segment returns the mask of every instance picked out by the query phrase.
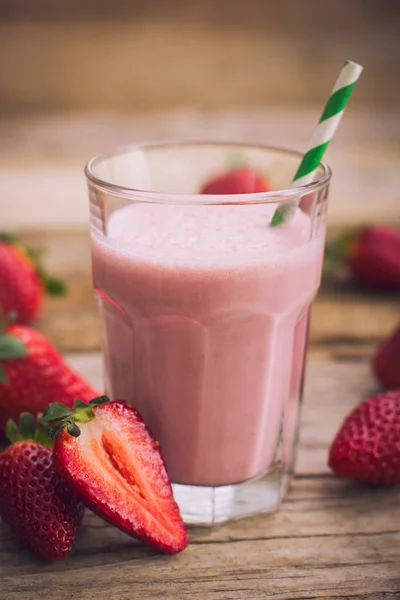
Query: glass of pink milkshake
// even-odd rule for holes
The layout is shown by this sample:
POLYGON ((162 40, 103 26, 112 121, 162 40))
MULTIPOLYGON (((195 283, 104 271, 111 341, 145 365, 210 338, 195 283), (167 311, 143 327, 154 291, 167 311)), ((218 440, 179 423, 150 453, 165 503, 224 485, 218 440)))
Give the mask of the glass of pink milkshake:
POLYGON ((291 189, 290 183, 302 156, 298 153, 269 147, 242 144, 186 142, 132 146, 106 153, 91 160, 85 168, 89 186, 94 290, 100 306, 106 392, 112 399, 125 399, 137 408, 158 439, 182 514, 187 523, 211 524, 278 508, 287 488, 295 457, 311 303, 319 288, 324 248, 328 188, 331 172, 322 162, 314 183, 291 189), (207 180, 227 170, 232 156, 267 176, 272 191, 246 194, 199 194, 207 180), (268 226, 278 203, 299 201, 296 213, 290 221, 274 228, 268 226))

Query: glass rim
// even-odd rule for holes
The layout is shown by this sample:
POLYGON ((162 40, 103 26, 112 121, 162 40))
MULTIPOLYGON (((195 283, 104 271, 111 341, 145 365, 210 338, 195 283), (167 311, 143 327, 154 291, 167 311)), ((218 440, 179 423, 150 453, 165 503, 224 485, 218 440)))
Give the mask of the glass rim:
POLYGON ((310 183, 282 189, 263 192, 240 194, 206 194, 194 193, 165 193, 119 185, 98 177, 95 173, 96 167, 107 159, 130 152, 156 148, 163 149, 188 146, 231 146, 236 148, 255 149, 270 151, 302 159, 303 153, 288 148, 264 144, 257 144, 246 142, 189 139, 187 140, 171 140, 126 144, 100 153, 91 158, 85 166, 84 171, 87 180, 98 189, 109 194, 120 196, 133 200, 137 199, 142 202, 172 204, 184 204, 189 202, 195 204, 256 204, 281 202, 312 193, 324 187, 331 179, 332 171, 328 164, 322 161, 318 164, 323 170, 322 175, 310 183))

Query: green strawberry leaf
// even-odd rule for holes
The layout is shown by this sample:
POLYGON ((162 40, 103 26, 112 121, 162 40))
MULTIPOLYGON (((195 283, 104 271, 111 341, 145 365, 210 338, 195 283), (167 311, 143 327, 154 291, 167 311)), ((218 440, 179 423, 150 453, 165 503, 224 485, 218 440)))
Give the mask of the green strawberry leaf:
POLYGON ((53 443, 49 437, 48 432, 49 428, 47 424, 43 423, 41 419, 42 415, 38 413, 36 421, 33 415, 27 412, 22 412, 19 421, 19 426, 11 419, 8 420, 5 427, 5 433, 8 440, 12 443, 24 440, 32 440, 39 444, 49 447, 52 447, 53 443))
POLYGON ((87 423, 95 417, 94 408, 109 401, 108 397, 104 395, 93 399, 87 404, 79 399, 75 400, 73 410, 67 407, 61 403, 57 402, 49 404, 41 420, 47 423, 57 422, 50 430, 49 435, 53 440, 65 426, 68 433, 74 437, 79 437, 81 433, 77 423, 87 423))
POLYGON ((67 407, 63 404, 59 402, 55 402, 49 404, 44 413, 42 419, 44 422, 49 423, 60 420, 73 415, 74 414, 74 410, 67 407))
POLYGON ((5 426, 5 433, 6 437, 12 444, 23 440, 24 438, 19 429, 17 425, 12 419, 8 419, 5 426))
POLYGON ((88 404, 91 406, 96 406, 109 402, 110 400, 107 395, 102 395, 91 400, 88 404))
POLYGON ((60 432, 66 425, 66 422, 64 421, 60 421, 53 427, 49 430, 48 434, 50 438, 50 439, 54 440, 60 432))
POLYGON ((81 408, 86 409, 88 405, 88 404, 84 402, 79 399, 76 399, 74 402, 74 409, 78 409, 81 408))
POLYGON ((31 413, 25 412, 21 412, 19 420, 19 429, 21 434, 24 439, 34 439, 36 427, 36 423, 35 419, 31 413))
POLYGON ((65 282, 59 279, 42 273, 42 280, 46 291, 49 295, 56 296, 65 296, 68 291, 68 287, 65 282))
POLYGON ((7 243, 13 243, 17 242, 17 237, 14 235, 7 232, 0 232, 0 242, 7 243))
POLYGON ((27 356, 28 352, 23 342, 15 336, 3 333, 0 336, 0 361, 11 360, 27 356))
POLYGON ((50 438, 49 433, 50 429, 48 424, 44 422, 42 418, 43 416, 40 412, 37 416, 37 424, 34 436, 34 441, 44 446, 51 447, 53 446, 53 442, 50 438))
POLYGON ((71 436, 75 437, 79 437, 81 433, 80 429, 79 428, 74 422, 67 424, 67 431, 71 436))

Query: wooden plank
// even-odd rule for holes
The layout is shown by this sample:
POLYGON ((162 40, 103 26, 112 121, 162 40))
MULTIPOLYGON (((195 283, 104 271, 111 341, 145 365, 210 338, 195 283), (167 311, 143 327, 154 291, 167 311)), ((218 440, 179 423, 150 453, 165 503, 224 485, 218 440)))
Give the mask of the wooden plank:
MULTIPOLYGON (((2 217, 2 228, 40 232, 43 228, 63 231, 68 228, 86 230, 88 221, 88 202, 83 170, 85 162, 93 155, 108 148, 128 143, 173 138, 203 138, 251 141, 304 149, 320 112, 320 105, 303 108, 279 108, 209 112, 186 109, 148 115, 111 115, 107 113, 30 118, 24 117, 0 119, 0 213, 2 217)), ((346 115, 346 122, 329 151, 328 159, 334 172, 330 195, 329 227, 346 227, 368 222, 400 223, 397 197, 400 186, 399 157, 400 118, 397 111, 380 111, 379 116, 372 116, 369 111, 356 109, 346 115)))
MULTIPOLYGON (((317 102, 302 106, 261 106, 241 110, 227 107, 221 110, 204 111, 195 107, 180 107, 174 110, 162 110, 150 113, 118 112, 112 113, 107 111, 59 113, 33 116, 28 114, 0 117, 0 164, 2 172, 9 168, 12 175, 22 170, 30 173, 37 169, 55 167, 61 171, 67 167, 80 168, 78 175, 82 175, 83 162, 98 152, 121 145, 166 139, 197 139, 232 140, 285 146, 303 150, 322 107, 317 102)), ((377 115, 362 107, 357 107, 346 114, 344 124, 335 137, 335 144, 329 148, 329 163, 333 158, 352 169, 359 164, 365 164, 370 169, 387 167, 388 180, 383 179, 376 183, 385 191, 392 183, 389 176, 397 176, 391 171, 399 154, 398 139, 400 131, 399 109, 384 109, 377 115)), ((371 175, 363 182, 366 190, 376 185, 371 175)), ((379 200, 384 203, 387 198, 383 197, 379 200)))
POLYGON ((30 561, 26 574, 17 573, 2 577, 3 600, 36 600, 43 597, 53 597, 61 600, 69 598, 120 600, 138 600, 163 597, 171 599, 191 597, 203 600, 222 598, 245 600, 265 598, 277 600, 316 599, 334 600, 352 598, 373 600, 398 598, 400 587, 399 573, 400 557, 400 532, 390 531, 377 534, 322 536, 307 536, 288 539, 283 537, 267 540, 238 541, 223 543, 192 543, 182 555, 174 557, 155 556, 151 551, 140 548, 132 541, 124 548, 120 546, 98 546, 98 542, 108 540, 105 528, 99 523, 100 530, 94 540, 95 545, 80 554, 78 548, 75 555, 60 565, 42 567, 30 561))
MULTIPOLYGON (((375 535, 387 530, 398 531, 397 525, 388 527, 388 512, 392 525, 400 523, 400 492, 398 488, 386 489, 368 489, 340 479, 333 476, 308 478, 297 476, 293 481, 290 492, 279 510, 274 514, 244 519, 212 528, 190 527, 189 534, 191 544, 217 544, 246 541, 269 540, 280 538, 328 537, 357 535, 362 536, 375 535), (380 510, 381 505, 385 507, 384 511, 380 510)), ((99 555, 91 557, 91 565, 100 566, 108 563, 111 553, 136 548, 140 557, 140 547, 131 538, 104 522, 88 510, 85 516, 84 528, 76 549, 70 561, 61 563, 65 568, 73 567, 78 564, 77 556, 94 554, 93 549, 99 547, 99 555)), ((4 574, 22 575, 32 572, 32 566, 29 555, 25 554, 22 561, 19 552, 20 546, 6 526, 0 529, 0 555, 2 559, 0 566, 0 576, 4 574)))
POLYGON ((400 300, 399 295, 372 294, 357 290, 350 286, 343 286, 334 291, 323 287, 313 307, 311 333, 311 340, 316 343, 326 343, 333 344, 346 342, 355 345, 359 341, 369 341, 376 342, 387 335, 395 326, 400 318, 400 300))
POLYGON ((369 68, 358 86, 356 101, 373 106, 397 106, 399 82, 393 75, 397 67, 398 12, 396 2, 384 8, 376 1, 353 0, 351 7, 343 0, 325 0, 323 11, 315 0, 308 0, 300 12, 295 2, 281 4, 278 0, 249 0, 249 4, 205 1, 200 3, 164 2, 130 2, 120 0, 114 5, 75 1, 79 8, 70 7, 70 3, 41 0, 38 8, 27 1, 5 0, 0 4, 0 51, 2 70, 0 106, 6 112, 34 112, 102 109, 144 111, 180 106, 197 106, 204 109, 284 103, 294 105, 325 100, 339 65, 343 62, 343 47, 357 51, 357 59, 369 68), (317 47, 319 59, 309 63, 317 47), (334 43, 340 37, 341 44, 334 43))

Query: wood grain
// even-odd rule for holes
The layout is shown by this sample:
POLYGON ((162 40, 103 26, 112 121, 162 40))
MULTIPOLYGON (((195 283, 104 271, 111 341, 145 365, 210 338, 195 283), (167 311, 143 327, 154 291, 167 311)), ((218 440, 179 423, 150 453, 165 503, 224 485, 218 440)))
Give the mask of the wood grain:
POLYGON ((30 574, 19 574, 15 579, 7 576, 2 579, 4 600, 32 600, 43 597, 69 598, 120 600, 137 600, 163 597, 170 599, 191 597, 204 600, 213 600, 218 598, 243 599, 316 599, 335 600, 347 598, 394 600, 399 592, 399 533, 394 531, 376 534, 339 536, 306 536, 290 540, 283 538, 210 544, 191 544, 183 555, 171 558, 152 556, 151 552, 138 549, 132 541, 126 549, 105 549, 105 558, 96 545, 89 554, 78 555, 70 569, 63 565, 61 570, 45 568, 38 572, 38 565, 30 565, 30 574), (109 562, 96 567, 99 558, 105 559, 109 553, 109 562))
MULTIPOLYGON (((163 557, 142 546, 88 512, 78 544, 71 556, 61 563, 44 566, 23 552, 6 528, 0 528, 0 554, 1 600, 37 600, 41 597, 120 600, 138 600, 164 597, 170 599, 191 597, 203 600, 231 599, 236 600, 258 599, 291 600, 338 599, 391 600, 400 597, 400 488, 374 489, 336 478, 329 473, 326 466, 327 447, 343 415, 366 394, 370 393, 374 385, 366 366, 312 362, 309 367, 297 472, 289 494, 278 513, 243 520, 214 528, 190 528, 190 547, 177 557, 163 557)), ((68 357, 69 361, 97 386, 101 381, 99 354, 68 357)))
MULTIPOLYGON (((188 139, 238 140, 304 149, 320 113, 320 104, 303 108, 272 107, 268 109, 229 110, 211 112, 188 109, 156 113, 152 115, 120 115, 107 113, 55 115, 51 117, 17 117, 0 119, 0 211, 2 228, 21 230, 86 230, 88 221, 88 201, 83 169, 85 163, 91 156, 109 148, 130 143, 175 138, 188 139)), ((329 207, 329 227, 347 227, 369 222, 400 223, 400 213, 398 206, 400 144, 400 120, 398 111, 381 111, 377 114, 353 108, 347 112, 344 123, 329 150, 327 159, 333 170, 329 207)))
POLYGON ((0 5, 0 108, 9 113, 105 109, 131 111, 146 111, 185 106, 195 106, 203 109, 293 103, 324 102, 339 66, 347 55, 366 65, 354 102, 379 107, 398 104, 399 82, 393 75, 398 69, 398 35, 399 13, 396 1, 383 4, 375 0, 325 0, 323 5, 315 0, 305 0, 300 4, 294 0, 249 0, 245 3, 205 0, 201 2, 124 0, 100 4, 94 0, 68 2, 12 0, 1 0, 0 5))
POLYGON ((79 0, 71 0, 67 3, 50 0, 35 0, 34 4, 19 0, 0 0, 0 19, 12 21, 44 21, 65 20, 73 22, 79 20, 101 20, 105 19, 113 21, 130 18, 173 20, 180 22, 197 22, 206 24, 212 22, 224 23, 228 25, 240 23, 244 27, 261 28, 269 32, 274 31, 278 19, 284 21, 288 30, 292 32, 302 26, 309 26, 312 18, 314 27, 326 27, 326 14, 330 13, 330 27, 335 31, 340 31, 346 26, 355 31, 359 27, 367 27, 378 21, 383 24, 392 22, 398 18, 399 12, 397 4, 389 4, 384 7, 376 0, 353 0, 350 10, 346 0, 326 0, 323 7, 315 0, 305 0, 300 11, 296 0, 290 0, 283 3, 275 0, 266 3, 262 0, 249 0, 245 6, 226 0, 220 0, 217 4, 209 0, 205 0, 201 3, 186 3, 179 0, 171 0, 167 3, 163 0, 114 0, 113 4, 99 4, 94 0, 87 0, 83 3, 79 0))

